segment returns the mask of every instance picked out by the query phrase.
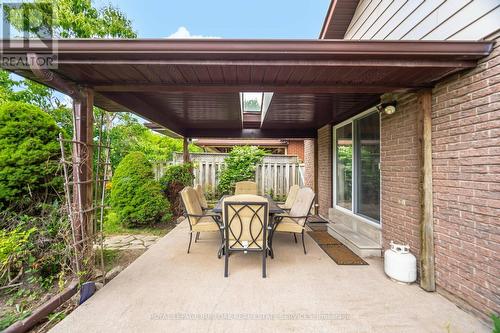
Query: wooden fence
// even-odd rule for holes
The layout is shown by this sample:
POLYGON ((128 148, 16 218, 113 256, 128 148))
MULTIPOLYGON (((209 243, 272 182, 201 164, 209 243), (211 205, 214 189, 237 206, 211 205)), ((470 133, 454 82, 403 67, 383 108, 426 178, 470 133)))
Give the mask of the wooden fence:
MULTIPOLYGON (((256 181, 258 185, 258 189, 261 194, 268 193, 279 199, 285 197, 290 187, 296 184, 304 186, 304 165, 299 163, 297 157, 284 155, 265 155, 262 164, 257 165, 256 170, 256 181)), ((221 170, 225 167, 224 159, 229 154, 213 153, 191 153, 190 156, 195 165, 194 174, 195 176, 194 185, 201 184, 204 190, 209 197, 213 197, 217 195, 216 191, 221 170)), ((168 165, 182 163, 182 154, 175 154, 172 162, 157 162, 154 169, 156 179, 160 179, 168 165)))

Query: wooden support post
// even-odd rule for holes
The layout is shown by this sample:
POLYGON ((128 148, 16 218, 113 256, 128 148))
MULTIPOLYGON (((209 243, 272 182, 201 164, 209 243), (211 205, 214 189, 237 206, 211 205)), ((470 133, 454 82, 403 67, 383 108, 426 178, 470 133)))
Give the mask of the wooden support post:
POLYGON ((190 162, 189 145, 189 139, 186 137, 184 137, 183 140, 183 163, 188 163, 190 162))
POLYGON ((93 105, 94 95, 92 90, 88 89, 82 89, 79 97, 73 99, 74 125, 74 139, 72 160, 73 162, 73 175, 74 189, 73 191, 75 207, 75 219, 76 241, 80 243, 92 235, 93 231, 92 219, 93 213, 93 133, 93 105))
POLYGON ((424 90, 419 93, 418 100, 418 136, 420 148, 419 156, 420 170, 419 188, 421 208, 420 213, 420 238, 421 242, 420 249, 420 286, 427 291, 436 291, 435 280, 434 239, 433 224, 433 208, 432 185, 432 144, 431 140, 432 126, 431 114, 432 110, 432 97, 431 90, 424 90))

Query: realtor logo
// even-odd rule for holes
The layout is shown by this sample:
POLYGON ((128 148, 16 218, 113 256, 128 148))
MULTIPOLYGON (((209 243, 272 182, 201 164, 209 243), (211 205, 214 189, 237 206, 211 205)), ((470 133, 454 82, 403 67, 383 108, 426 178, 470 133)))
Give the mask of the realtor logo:
POLYGON ((35 67, 43 69, 52 69, 56 68, 57 53, 57 43, 54 39, 53 21, 54 17, 53 2, 12 2, 0 0, 0 14, 2 18, 1 33, 2 41, 0 44, 1 67, 7 69, 29 69, 35 67), (30 50, 30 55, 26 55, 26 50, 30 50))

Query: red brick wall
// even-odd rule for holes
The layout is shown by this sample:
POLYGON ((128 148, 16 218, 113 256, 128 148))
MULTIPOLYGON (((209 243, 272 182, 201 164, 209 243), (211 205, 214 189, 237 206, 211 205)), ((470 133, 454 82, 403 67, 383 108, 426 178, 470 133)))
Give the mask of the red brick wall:
POLYGON ((500 48, 498 44, 488 58, 482 60, 474 70, 455 75, 437 84, 433 92, 432 138, 433 142, 433 186, 436 274, 438 286, 469 304, 480 313, 488 315, 494 312, 500 313, 500 122, 500 48))
MULTIPOLYGON (((500 262, 499 258, 500 248, 500 49, 497 45, 492 55, 481 61, 475 69, 452 76, 438 83, 433 90, 432 120, 433 166, 433 201, 436 281, 439 291, 484 318, 495 312, 500 313, 500 262)), ((383 244, 386 249, 390 240, 411 244, 413 254, 419 255, 419 215, 418 178, 419 174, 417 154, 418 144, 416 135, 417 107, 415 94, 397 95, 398 111, 390 116, 383 115, 381 123, 381 146, 382 222, 383 244)))
POLYGON ((412 253, 418 256, 420 244, 419 229, 419 216, 420 208, 418 186, 419 169, 418 162, 418 152, 416 98, 416 94, 406 94, 398 98, 397 112, 390 116, 382 115, 381 122, 381 194, 383 247, 388 249, 390 240, 410 245, 412 253))
POLYGON ((287 155, 297 155, 300 160, 304 162, 304 141, 302 140, 289 140, 289 143, 287 149, 287 155))
POLYGON ((318 130, 318 173, 317 177, 318 177, 317 201, 319 205, 319 213, 327 218, 328 215, 328 211, 332 206, 332 155, 333 151, 332 140, 332 126, 326 125, 318 130))
POLYGON ((313 139, 304 140, 304 185, 314 189, 314 158, 315 150, 314 152, 315 140, 313 139))

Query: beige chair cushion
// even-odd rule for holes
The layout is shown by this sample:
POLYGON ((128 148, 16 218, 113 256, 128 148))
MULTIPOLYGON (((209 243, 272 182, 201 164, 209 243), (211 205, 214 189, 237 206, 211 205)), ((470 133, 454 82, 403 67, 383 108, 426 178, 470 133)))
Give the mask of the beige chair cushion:
POLYGON ((299 190, 300 190, 300 186, 298 185, 294 185, 290 187, 285 203, 280 206, 285 209, 291 209, 296 198, 299 190))
POLYGON ((279 215, 284 216, 279 224, 277 225, 275 230, 279 232, 286 232, 301 233, 304 228, 306 218, 300 216, 308 216, 311 206, 314 200, 315 195, 312 189, 306 187, 298 190, 297 196, 291 209, 289 214, 281 214, 279 215), (293 219, 290 217, 302 217, 293 219))
POLYGON ((198 184, 195 188, 199 202, 203 210, 208 208, 208 204, 205 196, 201 185, 198 184))
POLYGON ((300 225, 292 219, 287 217, 284 217, 281 221, 276 227, 276 231, 283 232, 301 233, 304 228, 304 227, 300 225))
POLYGON ((199 218, 196 224, 192 226, 192 231, 195 232, 217 232, 220 230, 218 225, 211 216, 205 216, 200 218, 199 218))
MULTIPOLYGON (((180 192, 183 203, 187 214, 192 215, 202 215, 203 211, 199 202, 198 197, 195 190, 191 186, 187 186, 180 192)), ((189 217, 188 219, 192 226, 196 225, 200 218, 194 217, 189 217)))
POLYGON ((265 198, 260 196, 247 194, 226 197, 223 201, 223 217, 224 225, 229 228, 229 234, 228 238, 230 248, 265 248, 265 241, 263 236, 264 232, 263 228, 268 218, 268 211, 264 208, 257 205, 250 205, 247 207, 235 204, 227 205, 227 216, 226 213, 226 203, 231 202, 260 203, 266 203, 269 201, 265 198), (239 243, 235 240, 239 238, 239 243))
POLYGON ((236 183, 235 191, 235 195, 244 194, 250 194, 257 195, 257 186, 256 182, 248 181, 242 181, 236 183))
MULTIPOLYGON (((315 195, 314 191, 307 187, 299 189, 297 196, 291 208, 289 215, 292 217, 307 216, 313 203, 315 195)), ((303 227, 307 218, 299 218, 298 221, 299 225, 303 227)))

